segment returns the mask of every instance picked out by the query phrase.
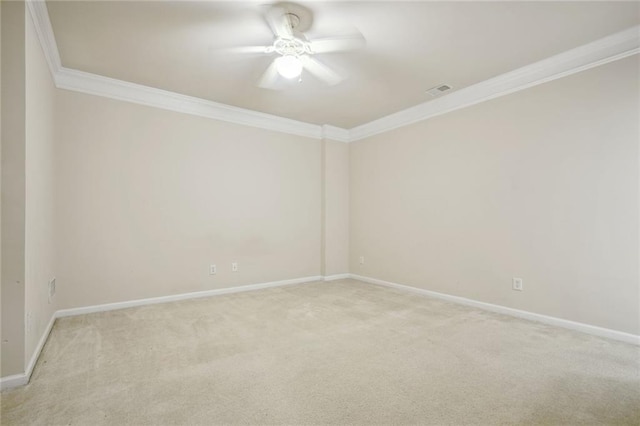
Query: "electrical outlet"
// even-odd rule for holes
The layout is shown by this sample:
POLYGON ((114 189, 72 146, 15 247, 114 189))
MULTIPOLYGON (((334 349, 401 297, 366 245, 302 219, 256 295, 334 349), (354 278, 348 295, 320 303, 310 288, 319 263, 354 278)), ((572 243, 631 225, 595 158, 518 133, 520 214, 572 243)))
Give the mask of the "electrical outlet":
POLYGON ((360 265, 364 265, 365 261, 365 257, 364 256, 360 256, 359 259, 359 263, 360 265))
POLYGON ((238 272, 238 264, 237 262, 233 262, 232 265, 232 272, 238 272))
POLYGON ((52 300, 56 292, 56 278, 54 277, 49 281, 48 288, 48 303, 51 304, 52 302, 52 300))
POLYGON ((215 275, 217 271, 216 269, 216 265, 214 264, 210 264, 209 271, 209 275, 215 275))
POLYGON ((512 286, 513 290, 519 291, 523 291, 523 279, 514 277, 512 281, 512 286))

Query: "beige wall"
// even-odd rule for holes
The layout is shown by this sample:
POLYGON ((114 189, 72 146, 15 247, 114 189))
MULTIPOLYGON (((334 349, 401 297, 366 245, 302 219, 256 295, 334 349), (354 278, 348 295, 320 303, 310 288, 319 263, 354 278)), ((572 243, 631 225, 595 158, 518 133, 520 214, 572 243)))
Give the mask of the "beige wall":
POLYGON ((324 233, 323 274, 328 276, 349 273, 349 147, 346 143, 329 140, 324 140, 323 145, 323 163, 324 177, 323 181, 324 189, 324 206, 323 225, 324 233))
POLYGON ((54 259, 55 248, 54 227, 54 129, 54 113, 55 87, 32 21, 27 13, 25 46, 26 66, 26 134, 25 191, 25 310, 26 317, 25 362, 27 366, 55 310, 55 296, 49 304, 48 295, 49 280, 55 276, 54 259))
POLYGON ((58 254, 57 289, 61 309, 319 275, 321 242, 321 141, 268 131, 67 91, 57 91, 56 178, 58 254), (218 275, 208 276, 209 263, 217 264, 218 275), (239 272, 231 273, 231 262, 239 262, 239 272))
POLYGON ((330 140, 318 141, 55 89, 31 22, 21 2, 2 2, 2 207, 1 376, 23 372, 54 310, 279 280, 349 272, 632 333, 640 334, 639 196, 638 61, 637 56, 348 145, 330 140), (47 283, 55 275, 59 290, 52 304, 47 301, 47 283), (524 277, 524 292, 511 291, 511 277, 524 277), (218 274, 209 276, 209 263, 217 264, 218 274), (239 262, 239 272, 231 273, 231 262, 239 262))
POLYGON ((350 156, 351 226, 351 272, 384 280, 636 334, 640 333, 639 315, 638 184, 639 138, 638 55, 352 144, 350 156), (511 277, 524 278, 524 292, 511 290, 511 277), (360 255, 365 256, 365 265, 357 264, 360 255))
POLYGON ((1 285, 2 301, 1 315, 2 319, 1 342, 2 363, 0 369, 2 377, 22 373, 24 369, 24 293, 25 259, 24 244, 25 222, 25 6, 23 2, 3 1, 0 5, 2 9, 2 23, 1 27, 2 39, 2 71, 1 75, 2 131, 2 189, 1 193, 2 227, 2 281, 1 285))
MULTIPOLYGON (((2 19, 2 8, 0 3, 0 99, 2 99, 2 33, 1 29, 2 19)), ((1 245, 2 237, 2 216, 1 199, 0 201, 0 277, 2 277, 2 243, 1 245)), ((2 314, 0 313, 0 377, 2 377, 2 352, 3 354, 2 345, 2 314)), ((1 168, 2 150, 1 148, 2 144, 2 108, 1 109, 2 103, 0 100, 0 166, 1 168)), ((0 311, 2 308, 2 279, 0 279, 0 311)), ((0 189, 2 186, 2 174, 0 171, 0 189)))

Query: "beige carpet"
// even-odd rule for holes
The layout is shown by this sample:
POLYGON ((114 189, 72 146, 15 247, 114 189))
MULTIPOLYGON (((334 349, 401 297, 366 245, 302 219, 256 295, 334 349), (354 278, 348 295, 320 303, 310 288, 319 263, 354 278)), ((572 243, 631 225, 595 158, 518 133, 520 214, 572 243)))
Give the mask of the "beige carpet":
POLYGON ((638 347, 346 279, 340 282, 307 284, 67 318, 57 321, 29 385, 2 394, 2 424, 126 425, 259 424, 629 424, 640 425, 640 351, 638 347))

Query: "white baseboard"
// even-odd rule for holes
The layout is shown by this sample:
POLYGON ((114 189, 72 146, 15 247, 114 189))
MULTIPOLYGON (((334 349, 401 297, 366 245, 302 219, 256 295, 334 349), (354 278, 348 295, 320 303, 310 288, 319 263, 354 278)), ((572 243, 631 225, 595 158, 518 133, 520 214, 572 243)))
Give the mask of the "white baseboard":
POLYGON ((54 313, 51 318, 38 343, 34 351, 27 367, 26 372, 19 374, 9 376, 0 378, 0 390, 10 389, 16 387, 24 385, 28 383, 35 367, 37 361, 50 334, 56 318, 56 313, 54 313))
POLYGON ((55 313, 57 318, 123 309, 133 307, 156 304, 184 300, 236 293, 290 285, 319 281, 323 280, 323 276, 312 276, 300 278, 247 285, 235 287, 216 289, 165 296, 112 303, 60 310, 55 313))
POLYGON ((25 373, 21 373, 0 378, 0 390, 4 391, 5 390, 25 385, 28 383, 29 379, 25 373))
POLYGON ((38 359, 50 334, 54 324, 57 317, 57 311, 52 316, 36 347, 33 353, 29 363, 26 370, 27 382, 30 378, 32 374, 38 359))
POLYGON ((0 390, 3 390, 25 385, 29 382, 32 373, 37 361, 53 327, 55 320, 59 318, 115 310, 139 306, 206 297, 250 291, 283 286, 313 282, 323 281, 325 277, 321 276, 311 276, 301 278, 262 283, 228 288, 217 289, 166 296, 113 303, 68 309, 59 310, 54 313, 33 354, 28 365, 25 373, 17 374, 0 378, 0 390))
POLYGON ((534 313, 450 295, 417 288, 354 274, 345 273, 326 276, 314 276, 234 287, 143 299, 84 307, 60 310, 55 312, 45 330, 30 360, 25 373, 17 374, 0 378, 0 391, 24 385, 29 382, 33 370, 57 318, 122 309, 132 307, 198 298, 257 290, 276 287, 320 281, 331 281, 350 278, 369 283, 398 289, 490 311, 548 324, 629 343, 640 346, 640 336, 595 326, 534 313))
POLYGON ((337 274, 326 276, 324 276, 324 281, 333 281, 343 279, 347 279, 351 277, 351 274, 347 273, 342 273, 344 274, 337 274))
POLYGON ((489 311, 521 318, 564 328, 628 343, 640 346, 640 336, 619 331, 549 316, 497 305, 457 296, 450 295, 422 289, 355 274, 349 274, 350 278, 369 283, 398 289, 415 293, 455 303, 474 307, 489 311))

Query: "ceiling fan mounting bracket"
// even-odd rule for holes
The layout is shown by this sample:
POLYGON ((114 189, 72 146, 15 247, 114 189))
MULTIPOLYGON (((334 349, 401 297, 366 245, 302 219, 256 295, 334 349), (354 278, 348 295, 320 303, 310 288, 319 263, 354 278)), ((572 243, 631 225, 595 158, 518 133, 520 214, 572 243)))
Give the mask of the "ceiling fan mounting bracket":
POLYGON ((299 26, 300 22, 300 17, 294 13, 288 12, 284 14, 284 19, 285 17, 286 21, 292 30, 296 29, 299 26))

